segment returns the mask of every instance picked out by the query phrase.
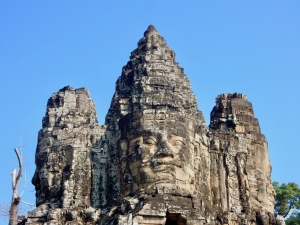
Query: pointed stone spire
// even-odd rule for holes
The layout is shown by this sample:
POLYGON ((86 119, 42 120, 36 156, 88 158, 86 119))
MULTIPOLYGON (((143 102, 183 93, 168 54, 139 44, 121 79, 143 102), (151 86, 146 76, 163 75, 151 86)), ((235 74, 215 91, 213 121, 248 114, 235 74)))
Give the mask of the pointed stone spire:
MULTIPOLYGON (((197 103, 195 95, 192 92, 190 82, 184 73, 184 69, 178 66, 178 64, 175 59, 175 53, 167 44, 164 38, 158 32, 153 25, 150 25, 144 33, 144 37, 139 40, 137 48, 131 52, 130 59, 126 66, 123 67, 121 75, 117 81, 116 88, 116 93, 112 103, 111 107, 115 108, 114 112, 118 111, 122 115, 128 114, 140 109, 154 108, 159 106, 167 109, 175 109, 180 112, 187 111, 193 114, 199 114, 203 123, 205 123, 201 113, 197 109, 197 103)), ((108 113, 107 118, 107 123, 109 123, 111 113, 108 113)))
POLYGON ((149 25, 147 29, 144 33, 145 38, 146 37, 152 35, 159 35, 159 33, 153 25, 149 25))

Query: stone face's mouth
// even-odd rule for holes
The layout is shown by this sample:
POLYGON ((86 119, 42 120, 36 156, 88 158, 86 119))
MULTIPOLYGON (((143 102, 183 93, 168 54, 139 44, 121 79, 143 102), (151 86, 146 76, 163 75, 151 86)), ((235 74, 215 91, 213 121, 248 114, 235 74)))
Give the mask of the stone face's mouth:
POLYGON ((162 148, 158 150, 154 156, 156 158, 165 158, 169 157, 173 158, 174 156, 172 151, 168 148, 162 148))
POLYGON ((173 158, 174 157, 172 153, 158 153, 160 154, 156 154, 155 157, 155 158, 159 159, 162 158, 160 159, 167 158, 173 158))
POLYGON ((172 157, 166 157, 158 158, 154 157, 156 158, 152 158, 151 163, 152 166, 155 171, 159 170, 160 171, 164 170, 164 171, 168 170, 172 170, 172 167, 177 167, 181 168, 182 166, 182 165, 181 161, 177 160, 172 157), (169 166, 165 168, 166 167, 160 168, 156 168, 159 166, 165 166, 163 165, 169 166))
POLYGON ((166 156, 162 157, 154 158, 152 161, 153 164, 162 165, 174 165, 173 161, 174 161, 173 157, 164 157, 166 156))

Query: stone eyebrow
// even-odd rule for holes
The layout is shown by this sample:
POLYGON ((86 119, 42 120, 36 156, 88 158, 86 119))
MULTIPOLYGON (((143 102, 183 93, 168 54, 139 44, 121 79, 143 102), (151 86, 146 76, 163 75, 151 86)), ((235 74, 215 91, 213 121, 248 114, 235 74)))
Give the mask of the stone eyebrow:
POLYGON ((181 142, 185 145, 186 145, 186 141, 185 141, 182 139, 177 139, 177 138, 173 140, 171 139, 172 142, 180 141, 181 142))
POLYGON ((150 139, 154 141, 155 142, 157 142, 157 139, 155 137, 151 136, 143 136, 143 143, 145 139, 146 140, 150 139))
POLYGON ((172 135, 168 135, 168 139, 174 140, 172 139, 177 140, 183 141, 185 138, 181 137, 182 136, 172 135))

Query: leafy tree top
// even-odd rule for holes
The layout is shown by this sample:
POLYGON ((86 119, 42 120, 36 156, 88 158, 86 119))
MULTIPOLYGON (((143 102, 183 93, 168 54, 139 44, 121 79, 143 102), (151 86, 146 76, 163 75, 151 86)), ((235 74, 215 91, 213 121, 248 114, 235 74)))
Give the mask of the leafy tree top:
POLYGON ((300 211, 295 211, 293 212, 292 212, 290 216, 285 220, 286 225, 300 225, 300 211))
POLYGON ((284 217, 285 217, 289 214, 292 209, 296 209, 299 210, 300 208, 300 190, 299 185, 293 182, 287 184, 283 183, 280 186, 278 182, 273 182, 273 186, 276 193, 275 204, 275 213, 280 214, 284 217))

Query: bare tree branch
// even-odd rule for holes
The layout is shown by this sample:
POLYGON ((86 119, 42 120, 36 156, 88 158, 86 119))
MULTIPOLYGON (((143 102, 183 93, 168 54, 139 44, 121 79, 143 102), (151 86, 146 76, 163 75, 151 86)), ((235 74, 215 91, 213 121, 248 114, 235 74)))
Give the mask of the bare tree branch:
POLYGON ((26 169, 25 172, 25 183, 20 195, 18 195, 18 193, 19 183, 22 177, 23 166, 22 161, 23 160, 22 153, 21 149, 27 145, 28 144, 22 145, 22 135, 21 137, 20 143, 19 147, 14 149, 15 152, 17 157, 19 166, 18 170, 14 169, 12 173, 12 187, 13 191, 12 198, 10 205, 11 206, 5 207, 0 205, 0 216, 5 217, 7 216, 9 219, 9 225, 16 225, 17 221, 17 215, 20 210, 19 205, 21 202, 25 204, 29 205, 32 207, 36 205, 21 200, 21 198, 25 190, 27 190, 26 186, 29 181, 27 180, 26 175, 26 169))
POLYGON ((10 204, 6 203, 2 203, 0 206, 0 218, 9 218, 9 216, 10 204))
POLYGON ((36 205, 34 204, 29 203, 24 201, 20 201, 24 204, 26 204, 32 207, 36 207, 36 205))
POLYGON ((9 225, 15 225, 16 223, 16 218, 18 211, 18 207, 21 201, 21 197, 19 195, 18 197, 18 192, 19 182, 22 176, 22 158, 20 154, 21 147, 14 149, 15 153, 16 153, 19 165, 18 171, 18 173, 16 169, 13 170, 12 177, 12 185, 13 190, 12 199, 9 212, 9 225))
POLYGON ((16 178, 16 184, 17 186, 17 181, 18 183, 22 175, 22 159, 19 152, 20 148, 21 150, 21 147, 19 147, 19 150, 16 148, 14 150, 17 156, 19 164, 19 168, 17 177, 16 178))
POLYGON ((27 184, 29 181, 28 179, 27 181, 26 172, 26 168, 25 170, 25 174, 24 172, 25 176, 25 182, 24 186, 20 195, 21 198, 25 190, 28 190, 26 188, 27 184))

